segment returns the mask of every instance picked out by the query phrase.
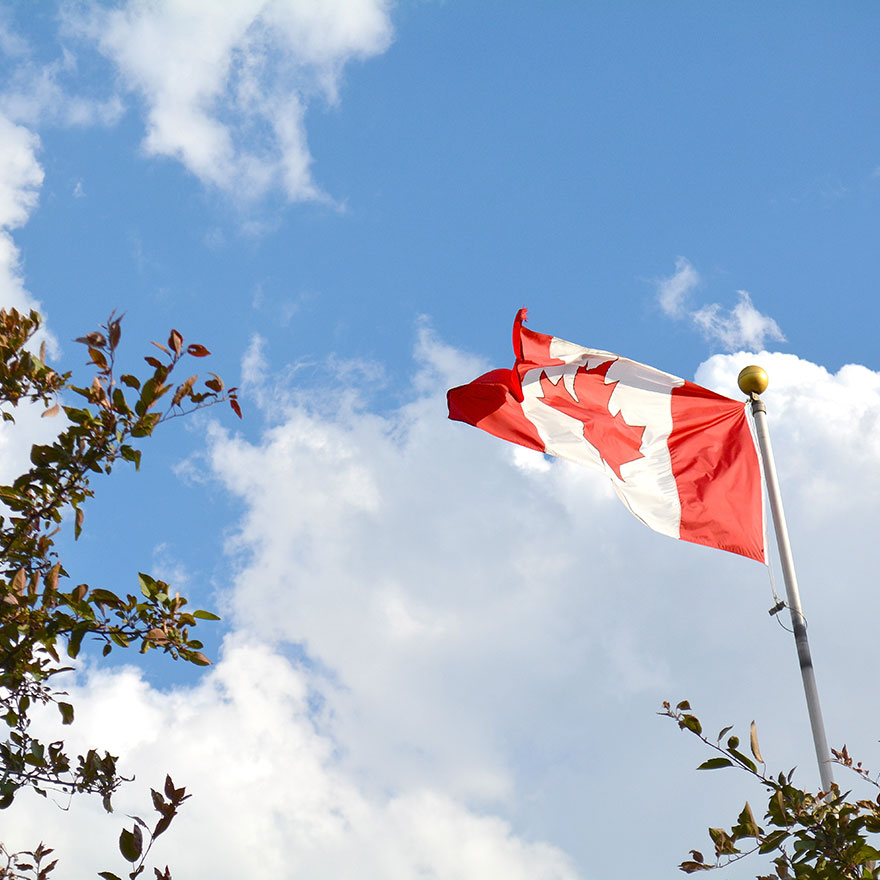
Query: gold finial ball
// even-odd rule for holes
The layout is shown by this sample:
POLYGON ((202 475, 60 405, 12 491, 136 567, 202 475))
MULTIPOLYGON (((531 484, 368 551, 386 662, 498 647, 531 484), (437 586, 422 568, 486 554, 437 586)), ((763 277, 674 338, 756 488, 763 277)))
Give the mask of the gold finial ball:
POLYGON ((755 393, 760 394, 764 392, 768 386, 769 380, 767 373, 762 367, 755 365, 750 365, 742 369, 738 376, 738 385, 742 392, 748 395, 755 393))

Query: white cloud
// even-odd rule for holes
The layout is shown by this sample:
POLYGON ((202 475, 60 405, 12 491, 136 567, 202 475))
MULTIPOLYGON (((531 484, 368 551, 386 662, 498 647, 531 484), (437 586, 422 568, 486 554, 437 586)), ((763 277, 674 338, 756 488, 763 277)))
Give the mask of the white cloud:
POLYGON ((676 258, 675 271, 672 276, 658 280, 658 301, 665 314, 674 317, 680 317, 684 312, 685 303, 689 295, 700 283, 699 273, 687 259, 681 256, 676 258))
MULTIPOLYGON (((338 389, 338 410, 329 409, 324 388, 318 408, 301 394, 256 445, 214 429, 210 446, 215 473, 246 507, 232 550, 239 562, 233 598, 237 623, 272 644, 299 643, 329 676, 319 686, 344 756, 342 767, 374 787, 406 791, 425 786, 468 804, 484 804, 524 834, 537 827, 601 877, 603 835, 624 833, 605 812, 610 803, 632 805, 646 778, 618 768, 644 759, 659 790, 678 790, 680 817, 645 844, 670 866, 701 838, 710 820, 680 786, 709 785, 687 774, 704 756, 668 740, 646 746, 655 729, 650 712, 663 697, 691 697, 720 723, 756 716, 780 761, 799 764, 810 781, 812 753, 792 640, 766 613, 772 599, 761 567, 733 556, 674 543, 632 522, 600 476, 556 462, 547 470, 523 469, 511 446, 445 419, 443 389, 482 372, 479 365, 422 333, 412 401, 381 416, 343 403, 358 388, 338 389), (767 675, 773 680, 772 698, 759 696, 767 675), (680 746, 682 762, 666 765, 680 746)), ((802 587, 833 743, 852 737, 869 747, 876 731, 848 703, 853 693, 872 686, 869 648, 861 671, 852 671, 853 658, 831 657, 834 634, 851 629, 844 602, 877 607, 870 583, 842 586, 835 546, 859 547, 849 567, 854 575, 873 568, 872 499, 880 485, 880 375, 853 366, 832 377, 816 365, 777 355, 768 365, 779 410, 771 418, 794 530, 801 532, 802 587), (839 584, 837 594, 807 587, 816 577, 839 584), (841 448, 854 449, 846 465, 830 464, 841 448), (820 422, 826 398, 839 401, 820 422)), ((754 355, 710 359, 698 378, 711 385, 734 382, 739 368, 754 355)), ((630 821, 650 825, 647 804, 630 821)), ((859 620, 866 646, 871 625, 859 620)))
MULTIPOLYGON (((44 174, 36 155, 41 145, 37 135, 0 114, 0 308, 27 312, 32 309, 40 310, 41 306, 25 288, 19 251, 12 237, 12 231, 24 225, 37 205, 44 174)), ((28 466, 31 445, 36 442, 47 442, 58 430, 58 419, 40 419, 42 408, 21 405, 15 412, 16 424, 0 423, 0 482, 12 479, 28 466)), ((47 330, 41 329, 31 345, 36 349, 44 340, 50 352, 57 353, 57 342, 47 330)))
POLYGON ((29 126, 36 127, 48 123, 66 126, 112 125, 120 120, 124 108, 121 100, 116 94, 103 98, 93 98, 68 90, 62 80, 76 75, 76 61, 71 53, 65 52, 58 61, 39 65, 28 58, 20 60, 0 96, 0 111, 9 118, 29 126))
POLYGON ((785 341, 785 337, 774 319, 761 313, 754 307, 750 295, 744 290, 737 291, 739 300, 731 310, 725 310, 721 305, 714 303, 696 308, 688 308, 688 301, 692 293, 701 283, 700 275, 690 261, 681 256, 676 258, 675 271, 671 276, 657 280, 657 300, 662 310, 667 316, 678 319, 688 319, 696 325, 707 339, 720 343, 726 350, 731 351, 741 348, 764 348, 767 340, 785 341))
POLYGON ((19 227, 24 224, 37 204, 44 173, 36 157, 40 144, 38 136, 23 126, 17 124, 0 114, 0 201, 0 228, 6 231, 19 227))
MULTIPOLYGON (((32 309, 40 310, 41 306, 25 288, 19 251, 12 237, 12 231, 25 224, 38 203, 44 172, 37 158, 40 147, 39 137, 27 128, 12 121, 0 113, 0 308, 13 308, 26 312, 32 309)), ((57 341, 45 329, 40 331, 35 340, 37 347, 44 339, 50 352, 57 353, 57 341)))
MULTIPOLYGON (((708 756, 654 713, 661 699, 690 697, 708 726, 757 719, 765 756, 779 770, 798 764, 805 785, 816 775, 792 638, 765 614, 772 601, 762 567, 749 560, 664 538, 639 525, 621 506, 601 476, 561 462, 525 468, 514 447, 445 418, 443 391, 480 373, 487 366, 444 345, 423 329, 416 352, 417 375, 407 401, 396 410, 358 405, 369 379, 327 371, 322 389, 289 391, 260 438, 249 441, 213 426, 207 441, 210 468, 244 509, 229 544, 231 633, 217 665, 196 685, 160 694, 133 671, 94 674, 79 685, 77 735, 115 750, 138 776, 131 798, 167 769, 194 794, 156 855, 184 873, 221 878, 246 875, 323 879, 618 876, 620 853, 635 832, 652 874, 671 877, 689 847, 705 843, 705 828, 735 816, 745 799, 760 796, 735 777, 692 772, 708 756)), ((830 739, 871 760, 878 727, 860 696, 874 689, 873 627, 880 609, 871 573, 880 563, 874 532, 880 474, 880 374, 852 365, 834 374, 792 355, 761 355, 771 379, 767 402, 830 739)), ((112 849, 119 825, 88 811, 59 817, 33 803, 3 818, 21 841, 37 826, 77 874, 114 866, 96 860, 112 849), (108 828, 103 846, 75 836, 88 820, 108 828)), ((735 395, 736 374, 754 353, 709 358, 696 375, 701 383, 735 395)), ((254 384, 273 374, 268 350, 255 346, 249 353, 254 384)), ((143 811, 143 804, 125 799, 119 811, 143 811)))
POLYGON ((140 95, 147 107, 147 132, 143 147, 149 155, 174 157, 202 181, 241 198, 259 198, 272 190, 282 190, 290 201, 325 199, 312 178, 305 126, 305 111, 315 98, 335 103, 346 63, 380 54, 390 45, 391 29, 386 0, 232 0, 219 4, 205 0, 130 0, 125 6, 109 9, 94 5, 86 16, 70 19, 71 26, 94 40, 101 52, 116 64, 125 88, 140 95))
POLYGON ((125 757, 125 767, 139 778, 120 797, 114 817, 101 816, 97 806, 76 802, 61 822, 55 806, 33 799, 16 805, 4 825, 4 837, 32 844, 35 827, 48 839, 49 831, 64 873, 84 875, 113 868, 114 838, 127 813, 147 814, 148 786, 161 787, 163 768, 194 795, 154 851, 157 863, 170 862, 175 875, 227 878, 250 876, 337 880, 410 880, 415 876, 470 880, 501 876, 513 880, 575 880, 579 875, 558 848, 519 839, 504 820, 470 810, 441 791, 422 788, 391 794, 366 791, 341 770, 333 738, 321 728, 310 704, 311 688, 308 674, 262 644, 238 637, 227 640, 222 661, 195 687, 164 693, 152 689, 134 669, 94 674, 70 693, 77 706, 78 722, 71 730, 83 745, 98 742, 125 757), (87 823, 89 835, 77 833, 87 823))
POLYGON ((115 93, 99 97, 86 93, 92 88, 80 74, 77 56, 67 46, 62 46, 57 58, 51 61, 37 58, 32 46, 21 36, 15 33, 4 15, 0 23, 0 50, 14 61, 4 81, 0 99, 0 114, 15 122, 34 128, 46 123, 68 126, 112 125, 118 121, 123 111, 122 101, 115 93), (75 88, 68 88, 65 80, 75 81, 75 88))
POLYGON ((767 340, 785 341, 785 337, 775 320, 761 313, 755 308, 749 295, 745 290, 737 291, 739 300, 734 308, 726 312, 717 304, 706 305, 692 314, 693 320, 704 332, 707 337, 719 341, 726 350, 733 351, 739 348, 761 349, 765 347, 767 340))

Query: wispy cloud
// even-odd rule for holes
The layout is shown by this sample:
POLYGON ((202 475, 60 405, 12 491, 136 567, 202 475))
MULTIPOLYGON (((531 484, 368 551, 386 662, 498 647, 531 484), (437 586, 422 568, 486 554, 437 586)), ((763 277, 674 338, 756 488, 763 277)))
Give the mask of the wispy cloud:
POLYGON ((785 341, 785 337, 776 321, 756 309, 748 292, 744 290, 736 291, 739 299, 734 308, 726 309, 716 302, 694 308, 690 304, 692 293, 701 285, 701 278, 695 267, 682 255, 676 259, 675 271, 672 275, 657 280, 657 300, 664 314, 672 318, 691 321, 707 339, 720 343, 723 348, 730 351, 741 348, 760 349, 765 348, 768 340, 785 341))
POLYGON ((281 0, 227 0, 221 4, 159 0, 151 3, 129 2, 113 9, 91 4, 84 13, 72 14, 67 22, 73 31, 91 40, 118 69, 124 88, 142 98, 146 106, 147 131, 143 146, 147 154, 175 158, 202 181, 245 200, 259 198, 276 189, 284 193, 289 201, 327 200, 311 175, 312 159, 307 142, 304 114, 313 100, 336 103, 345 64, 381 53, 390 45, 392 33, 386 0, 323 0, 319 4, 281 0))
POLYGON ((689 261, 683 257, 676 258, 675 271, 670 277, 659 279, 657 295, 658 301, 664 313, 672 317, 681 317, 685 311, 685 303, 689 295, 700 283, 700 277, 697 271, 689 261))
POLYGON ((732 309, 726 310, 717 303, 704 306, 692 314, 693 320, 704 332, 707 337, 719 341, 725 349, 730 351, 740 348, 761 349, 766 347, 766 340, 785 341, 785 337, 775 320, 756 310, 747 291, 737 290, 739 301, 732 309))
POLYGON ((89 94, 95 90, 80 74, 77 56, 66 47, 61 49, 57 58, 51 61, 36 58, 30 44, 12 30, 10 26, 1 24, 5 32, 0 44, 0 52, 15 59, 15 63, 6 76, 0 96, 0 112, 11 120, 35 128, 46 123, 65 126, 113 125, 121 118, 123 111, 122 101, 114 91, 103 86, 97 89, 104 94, 89 94))

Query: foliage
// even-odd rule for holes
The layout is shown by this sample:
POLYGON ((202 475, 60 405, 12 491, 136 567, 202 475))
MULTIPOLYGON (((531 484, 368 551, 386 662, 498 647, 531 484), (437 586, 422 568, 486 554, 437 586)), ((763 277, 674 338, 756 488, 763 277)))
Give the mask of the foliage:
MULTIPOLYGON (((218 620, 211 612, 187 609, 187 602, 166 583, 141 572, 137 590, 122 594, 80 583, 65 590, 64 583, 69 576, 57 554, 55 535, 72 518, 75 539, 82 534, 85 502, 94 495, 90 482, 96 474, 109 474, 120 460, 140 466, 141 452, 136 443, 150 436, 158 424, 224 400, 241 416, 235 388, 226 389, 220 377, 212 373, 197 389, 198 374, 175 384, 170 378, 187 358, 203 358, 211 353, 201 344, 185 344, 180 332, 172 329, 166 346, 153 342, 159 352, 145 357, 150 370, 144 377, 118 371, 116 362, 121 333, 121 318, 112 315, 100 329, 76 340, 84 345, 95 376, 87 387, 71 383, 71 373, 58 373, 46 363, 44 346, 36 356, 29 348, 40 325, 40 315, 0 310, 0 412, 4 421, 15 421, 11 410, 24 401, 45 405, 44 417, 64 414, 66 422, 52 443, 32 446, 30 469, 0 490, 6 516, 0 516, 0 717, 7 727, 7 739, 0 744, 0 808, 8 808, 22 788, 46 796, 50 791, 67 795, 97 793, 110 812, 112 795, 124 780, 117 770, 117 757, 92 749, 77 757, 68 753, 64 741, 42 742, 31 730, 34 708, 55 703, 64 725, 74 722, 74 707, 54 683, 57 676, 71 669, 65 658, 76 659, 86 638, 97 639, 105 657, 116 647, 138 646, 141 653, 154 648, 196 665, 210 664, 191 632, 198 620, 218 620), (79 399, 76 405, 54 402, 63 391, 79 399)), ((167 779, 164 797, 153 791, 153 803, 161 818, 151 833, 141 819, 120 837, 120 850, 132 864, 131 879, 143 871, 143 829, 152 840, 163 832, 186 796, 167 779)), ((0 845, 0 878, 46 877, 55 863, 44 863, 51 851, 41 845, 29 853, 9 853, 0 845)))
MULTIPOLYGON (((681 863, 680 870, 690 873, 724 867, 755 853, 773 855, 774 873, 757 876, 757 880, 876 880, 880 877, 880 852, 871 836, 880 833, 880 798, 849 801, 850 792, 842 792, 834 782, 829 792, 809 792, 792 785, 793 772, 769 774, 759 747, 755 722, 750 727, 750 757, 741 750, 739 737, 730 734, 732 727, 723 728, 714 742, 704 735, 702 725, 686 700, 673 707, 666 701, 660 714, 676 721, 680 729, 690 731, 717 754, 700 765, 697 769, 710 770, 734 767, 750 775, 766 789, 768 800, 764 819, 767 829, 758 825, 748 801, 730 829, 708 828, 715 855, 715 863, 707 862, 700 851, 691 849, 691 858, 681 863)), ((853 763, 845 746, 839 751, 832 750, 835 762, 853 771, 865 781, 877 788, 879 784, 860 763, 853 763)))

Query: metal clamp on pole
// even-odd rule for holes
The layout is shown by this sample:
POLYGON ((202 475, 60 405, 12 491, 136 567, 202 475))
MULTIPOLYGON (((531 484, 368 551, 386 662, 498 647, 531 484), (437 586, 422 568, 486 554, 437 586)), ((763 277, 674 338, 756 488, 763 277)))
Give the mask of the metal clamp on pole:
POLYGON ((767 423, 766 407, 760 396, 768 385, 768 374, 759 366, 748 366, 741 371, 738 378, 739 387, 749 397, 764 468, 765 480, 781 564, 798 656, 823 791, 829 792, 832 784, 831 759, 818 694, 803 612, 801 606, 798 587, 767 423))

